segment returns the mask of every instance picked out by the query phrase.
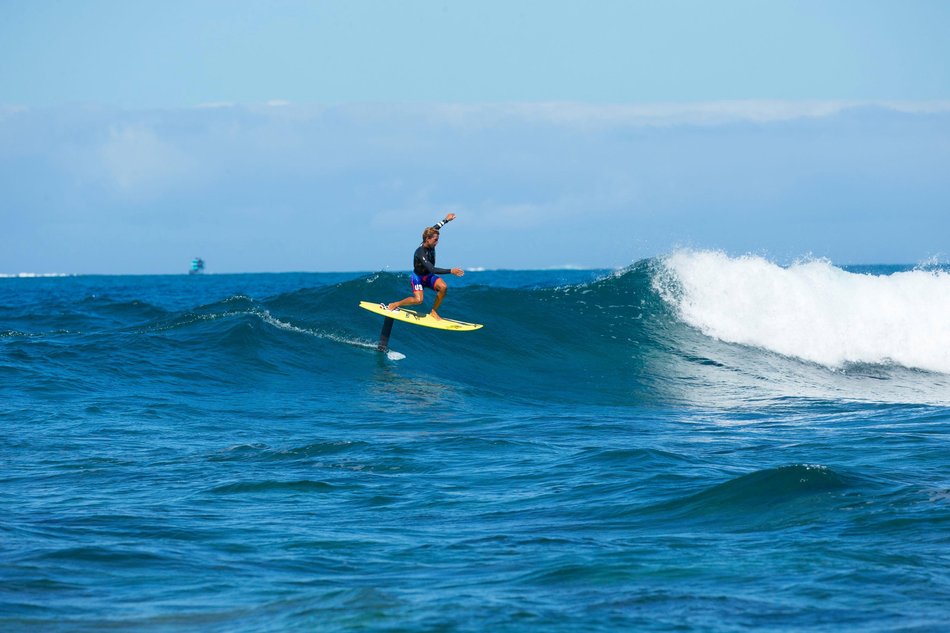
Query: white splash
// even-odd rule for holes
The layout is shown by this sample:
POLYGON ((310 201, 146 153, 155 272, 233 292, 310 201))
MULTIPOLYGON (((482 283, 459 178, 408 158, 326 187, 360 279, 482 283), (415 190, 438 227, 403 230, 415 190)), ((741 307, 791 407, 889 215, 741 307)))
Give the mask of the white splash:
POLYGON ((655 289, 673 306, 684 322, 719 340, 753 346, 835 368, 851 363, 890 364, 950 374, 950 273, 919 270, 879 276, 851 273, 823 261, 812 261, 783 267, 756 256, 730 257, 718 251, 677 251, 663 261, 673 283, 666 283, 660 275, 654 281, 655 289))

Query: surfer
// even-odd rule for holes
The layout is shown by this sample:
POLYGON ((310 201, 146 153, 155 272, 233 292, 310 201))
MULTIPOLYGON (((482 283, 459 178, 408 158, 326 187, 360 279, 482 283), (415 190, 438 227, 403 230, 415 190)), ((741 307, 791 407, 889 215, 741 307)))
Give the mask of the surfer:
POLYGON ((449 213, 440 221, 433 226, 426 228, 422 235, 423 243, 415 250, 411 280, 412 295, 400 301, 391 303, 386 306, 388 310, 395 310, 405 305, 417 305, 423 303, 424 288, 430 288, 438 293, 432 309, 429 314, 433 319, 442 320, 436 311, 441 304, 447 289, 446 282, 438 275, 451 274, 460 277, 464 275, 464 271, 459 268, 444 269, 435 266, 436 257, 435 248, 439 240, 441 228, 457 216, 453 213, 449 213))

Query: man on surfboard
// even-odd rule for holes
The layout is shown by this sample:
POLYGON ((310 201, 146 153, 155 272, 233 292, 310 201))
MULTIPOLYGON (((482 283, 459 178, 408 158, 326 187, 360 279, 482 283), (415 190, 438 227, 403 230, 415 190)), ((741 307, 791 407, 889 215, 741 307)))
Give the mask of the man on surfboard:
POLYGON ((436 311, 441 304, 447 289, 446 282, 438 275, 451 274, 461 277, 465 272, 459 268, 444 269, 435 266, 436 257, 435 248, 438 242, 441 228, 457 216, 453 213, 449 213, 440 221, 433 226, 425 229, 422 236, 423 242, 415 251, 411 279, 412 295, 400 301, 391 303, 385 307, 389 310, 395 310, 405 305, 417 305, 423 303, 424 288, 429 288, 437 291, 437 296, 429 316, 437 320, 442 320, 436 311))

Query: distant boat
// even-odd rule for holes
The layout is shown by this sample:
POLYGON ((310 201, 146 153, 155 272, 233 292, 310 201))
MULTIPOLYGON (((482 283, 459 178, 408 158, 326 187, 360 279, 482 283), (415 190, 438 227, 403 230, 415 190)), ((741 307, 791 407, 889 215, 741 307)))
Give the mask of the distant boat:
POLYGON ((192 260, 191 264, 191 268, 188 274, 197 274, 203 272, 205 266, 204 261, 199 257, 197 257, 192 260))

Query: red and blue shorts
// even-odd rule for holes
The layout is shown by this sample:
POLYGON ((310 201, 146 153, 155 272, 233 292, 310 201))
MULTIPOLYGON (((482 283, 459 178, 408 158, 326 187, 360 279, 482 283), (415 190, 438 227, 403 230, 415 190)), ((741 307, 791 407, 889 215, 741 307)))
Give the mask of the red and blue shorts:
POLYGON ((413 292, 420 291, 424 288, 434 289, 435 284, 441 278, 435 274, 419 275, 413 272, 411 275, 411 284, 413 292))

